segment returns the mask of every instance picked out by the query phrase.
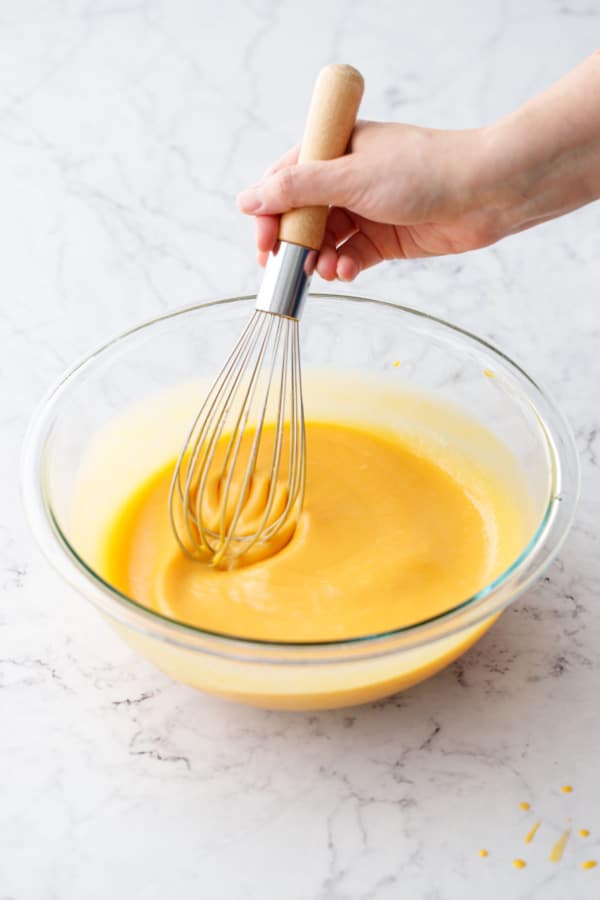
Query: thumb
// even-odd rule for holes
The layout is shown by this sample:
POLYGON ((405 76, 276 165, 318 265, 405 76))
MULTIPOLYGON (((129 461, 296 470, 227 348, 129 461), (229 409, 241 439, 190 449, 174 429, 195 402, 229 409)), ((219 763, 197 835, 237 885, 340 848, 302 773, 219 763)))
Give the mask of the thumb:
POLYGON ((238 207, 245 213, 262 215, 282 213, 294 208, 309 206, 350 206, 353 180, 353 171, 350 156, 327 161, 314 161, 293 165, 285 166, 237 196, 238 207))

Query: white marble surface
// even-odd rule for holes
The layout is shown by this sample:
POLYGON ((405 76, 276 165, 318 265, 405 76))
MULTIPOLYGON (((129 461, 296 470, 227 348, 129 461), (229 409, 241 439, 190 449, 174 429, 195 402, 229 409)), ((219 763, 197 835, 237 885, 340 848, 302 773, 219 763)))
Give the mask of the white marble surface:
POLYGON ((159 900, 238 900, 480 900, 599 900, 600 870, 581 872, 580 861, 600 857, 600 538, 600 360, 600 209, 597 205, 486 250, 459 258, 388 265, 359 278, 355 291, 403 301, 455 320, 496 342, 552 388, 576 430, 583 469, 583 494, 574 531, 547 577, 516 604, 482 642, 449 670, 403 695, 362 709, 310 715, 274 713, 231 706, 171 682, 132 654, 50 570, 33 545, 21 514, 16 473, 22 435, 32 408, 61 370, 105 339, 147 317, 202 298, 248 291, 257 285, 250 224, 236 212, 233 195, 297 137, 309 85, 321 63, 351 60, 367 75, 364 115, 458 128, 492 120, 556 78, 597 46, 599 0, 418 0, 248 1, 78 0, 0 4, 0 337, 2 344, 0 563, 0 899, 5 900, 159 900), (568 818, 593 832, 587 840, 573 839, 560 866, 547 862, 548 849, 568 818), (527 799, 544 822, 529 850, 521 841, 533 815, 518 810, 527 799), (528 869, 515 871, 510 860, 527 857, 528 869), (569 797, 557 790, 567 781, 576 788, 569 797))

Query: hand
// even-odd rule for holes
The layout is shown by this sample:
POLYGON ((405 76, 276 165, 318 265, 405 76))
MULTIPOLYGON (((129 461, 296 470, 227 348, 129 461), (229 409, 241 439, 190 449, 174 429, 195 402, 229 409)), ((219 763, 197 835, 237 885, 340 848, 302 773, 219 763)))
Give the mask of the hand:
POLYGON ((322 278, 350 281, 361 271, 385 259, 459 253, 488 245, 505 236, 567 213, 600 197, 600 110, 597 100, 600 90, 600 52, 596 52, 553 86, 500 121, 484 128, 460 131, 441 131, 400 124, 360 122, 353 133, 349 154, 337 160, 297 164, 298 148, 292 149, 267 172, 261 182, 238 196, 241 211, 256 215, 258 258, 262 265, 277 242, 280 213, 306 205, 330 205, 326 234, 316 267, 322 278))
POLYGON ((279 225, 279 214, 292 208, 311 205, 331 205, 324 241, 317 264, 317 272, 326 280, 341 279, 349 282, 361 271, 385 259, 406 258, 462 252, 489 244, 500 237, 493 216, 481 208, 477 177, 484 138, 483 131, 441 131, 396 124, 359 122, 354 130, 349 154, 333 161, 297 164, 298 147, 293 148, 269 169, 260 183, 240 194, 237 200, 242 211, 256 216, 258 260, 263 265, 276 243, 279 225))

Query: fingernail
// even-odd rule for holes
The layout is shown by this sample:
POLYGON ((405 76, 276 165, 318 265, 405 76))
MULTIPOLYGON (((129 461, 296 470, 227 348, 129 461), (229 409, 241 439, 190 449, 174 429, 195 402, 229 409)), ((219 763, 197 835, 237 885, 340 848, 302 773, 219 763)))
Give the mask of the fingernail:
POLYGON ((244 212, 249 213, 253 213, 259 210, 262 205, 262 199, 260 191, 257 187, 251 187, 237 195, 237 202, 240 209, 244 212))

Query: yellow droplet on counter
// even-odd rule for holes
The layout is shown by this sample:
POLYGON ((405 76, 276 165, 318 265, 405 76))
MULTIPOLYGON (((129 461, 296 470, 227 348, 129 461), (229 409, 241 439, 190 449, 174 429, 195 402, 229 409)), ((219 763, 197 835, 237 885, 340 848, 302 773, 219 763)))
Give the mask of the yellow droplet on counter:
POLYGON ((590 833, 591 832, 587 829, 580 829, 578 833, 580 837, 585 838, 589 837, 590 833))
POLYGON ((513 866, 516 868, 521 869, 525 868, 527 864, 526 861, 520 858, 516 858, 518 859, 513 860, 513 866))
POLYGON ((565 785, 561 787, 561 792, 566 793, 572 793, 574 788, 570 785, 565 785))
POLYGON ((487 850, 486 849, 483 849, 479 850, 479 856, 483 858, 487 857, 489 854, 487 850))
POLYGON ((595 868, 598 864, 596 860, 589 860, 582 863, 581 866, 582 869, 587 870, 595 868))
POLYGON ((488 378, 493 378, 495 377, 495 373, 491 370, 487 368, 483 370, 483 374, 488 378))
POLYGON ((562 858, 565 849, 570 837, 571 829, 569 828, 563 833, 550 852, 549 859, 551 862, 558 863, 562 858))
POLYGON ((396 368, 400 367, 401 364, 399 360, 395 360, 397 361, 394 361, 393 366, 396 368))
POLYGON ((519 803, 519 808, 524 811, 526 811, 530 809, 530 804, 527 802, 523 802, 519 803))
POLYGON ((532 827, 526 836, 525 835, 524 842, 529 845, 533 840, 541 824, 541 820, 537 820, 532 827))

